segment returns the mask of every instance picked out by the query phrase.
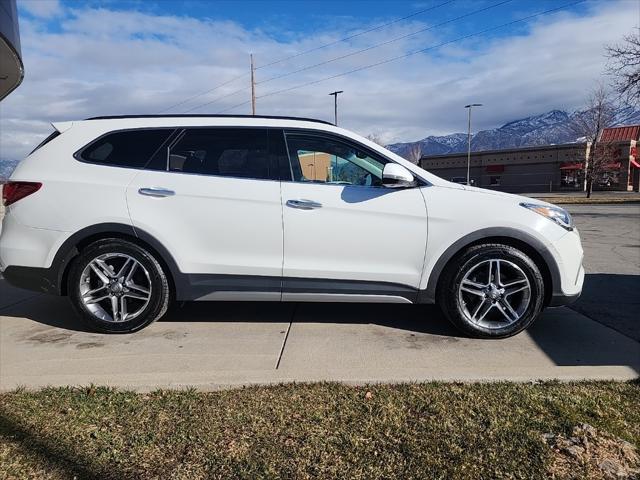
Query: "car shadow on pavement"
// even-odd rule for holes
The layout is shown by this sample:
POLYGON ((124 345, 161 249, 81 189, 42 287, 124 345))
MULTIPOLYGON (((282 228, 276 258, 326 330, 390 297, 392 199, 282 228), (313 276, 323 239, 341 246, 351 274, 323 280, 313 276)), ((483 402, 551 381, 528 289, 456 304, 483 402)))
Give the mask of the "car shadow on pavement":
POLYGON ((623 334, 640 342, 640 275, 630 275, 597 273, 586 275, 581 298, 570 308, 623 334))
MULTIPOLYGON (((625 309, 637 311, 637 297, 632 296, 637 290, 637 277, 620 275, 589 275, 585 284, 585 298, 574 309, 584 309, 586 315, 597 321, 591 321, 567 307, 548 309, 538 321, 524 333, 510 339, 493 341, 466 339, 446 319, 435 305, 426 305, 331 303, 228 302, 188 302, 176 304, 159 323, 159 327, 170 323, 174 329, 182 322, 223 323, 272 323, 366 325, 380 326, 392 330, 405 332, 410 336, 420 337, 425 349, 436 345, 435 338, 460 340, 456 349, 477 348, 478 342, 495 342, 496 352, 506 349, 538 349, 558 366, 603 366, 626 365, 640 372, 640 348, 637 341, 620 333, 622 329, 612 325, 615 331, 598 322, 606 323, 600 316, 614 324, 625 309), (620 297, 618 306, 607 306, 607 292, 613 299, 620 297)), ((19 298, 15 303, 0 305, 0 316, 28 319, 47 326, 78 332, 90 332, 73 312, 68 299, 45 295, 35 297, 19 298)), ((0 294, 7 291, 6 283, 0 279, 0 294)), ((146 329, 135 335, 146 335, 152 331, 146 329)))
MULTIPOLYGON (((438 308, 432 305, 330 303, 233 302, 178 302, 172 306, 160 322, 221 322, 288 323, 292 321, 299 323, 308 323, 372 324, 426 334, 445 336, 460 336, 459 332, 446 320, 438 308)), ((47 295, 40 295, 11 287, 4 280, 0 280, 0 298, 8 298, 0 306, 0 316, 23 317, 48 326, 81 332, 91 332, 78 318, 66 298, 47 295), (15 298, 14 302, 7 296, 10 292, 15 298)))
POLYGON ((457 337, 461 335, 446 319, 436 305, 371 304, 359 303, 302 303, 286 302, 282 303, 272 302, 187 302, 180 306, 174 307, 162 321, 198 321, 217 322, 243 321, 260 322, 269 321, 278 322, 344 324, 362 325, 371 324, 425 334, 457 337))

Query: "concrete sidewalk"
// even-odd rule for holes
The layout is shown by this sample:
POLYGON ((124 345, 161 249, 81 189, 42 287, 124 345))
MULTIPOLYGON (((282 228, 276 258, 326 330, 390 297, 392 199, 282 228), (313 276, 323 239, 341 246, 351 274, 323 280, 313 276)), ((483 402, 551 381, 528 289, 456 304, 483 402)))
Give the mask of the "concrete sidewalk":
POLYGON ((441 380, 626 379, 637 378, 640 371, 640 343, 567 308, 548 310, 537 324, 527 332, 506 340, 490 341, 461 338, 434 307, 414 305, 300 304, 257 303, 192 303, 171 312, 166 319, 132 335, 104 335, 86 332, 78 322, 65 298, 30 294, 10 287, 0 280, 0 389, 5 390, 23 386, 33 388, 51 385, 85 385, 91 383, 143 390, 158 388, 193 386, 206 390, 241 384, 328 380, 358 383, 441 380))

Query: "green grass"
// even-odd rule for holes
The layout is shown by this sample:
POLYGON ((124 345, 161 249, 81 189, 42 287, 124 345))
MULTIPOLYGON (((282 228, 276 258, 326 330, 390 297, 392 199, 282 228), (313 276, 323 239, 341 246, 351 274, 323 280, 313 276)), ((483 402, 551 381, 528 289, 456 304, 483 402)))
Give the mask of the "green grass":
POLYGON ((157 391, 148 395, 103 388, 52 388, 34 392, 22 390, 0 395, 0 478, 270 478, 544 478, 551 457, 540 436, 544 433, 570 434, 574 425, 583 422, 640 446, 640 383, 605 382, 532 384, 495 383, 487 384, 451 384, 435 383, 355 387, 330 383, 254 387, 209 393, 190 391, 157 391))

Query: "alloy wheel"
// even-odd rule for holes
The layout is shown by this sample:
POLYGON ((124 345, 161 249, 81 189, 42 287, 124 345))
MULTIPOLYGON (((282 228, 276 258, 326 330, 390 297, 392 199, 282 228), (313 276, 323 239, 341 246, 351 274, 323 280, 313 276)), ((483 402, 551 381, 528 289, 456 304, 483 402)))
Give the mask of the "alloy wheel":
POLYGON ((79 285, 80 299, 89 312, 101 320, 111 322, 123 322, 133 319, 142 313, 147 306, 151 297, 152 290, 149 272, 140 262, 130 255, 119 253, 108 253, 96 257, 87 264, 80 276, 79 285))
POLYGON ((521 268, 513 262, 503 259, 489 259, 480 262, 467 271, 458 287, 458 304, 463 315, 473 323, 488 329, 499 329, 513 324, 520 320, 527 310, 531 299, 531 285, 529 279, 521 268))

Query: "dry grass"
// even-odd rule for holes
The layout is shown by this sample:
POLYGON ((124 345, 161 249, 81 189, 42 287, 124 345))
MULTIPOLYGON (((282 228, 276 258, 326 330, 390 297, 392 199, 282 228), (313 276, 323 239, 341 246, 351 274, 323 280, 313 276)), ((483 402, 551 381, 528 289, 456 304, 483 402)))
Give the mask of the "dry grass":
POLYGON ((540 478, 548 476, 553 460, 553 450, 545 441, 545 434, 570 436, 575 426, 586 422, 608 435, 618 436, 637 447, 640 443, 640 383, 591 382, 568 383, 539 383, 447 384, 437 383, 356 387, 333 383, 301 384, 246 388, 209 393, 190 391, 158 391, 148 395, 96 387, 45 389, 37 392, 19 391, 0 395, 0 478, 201 478, 540 478))

